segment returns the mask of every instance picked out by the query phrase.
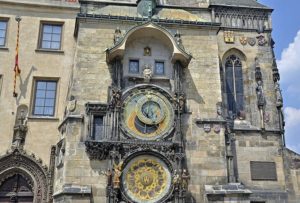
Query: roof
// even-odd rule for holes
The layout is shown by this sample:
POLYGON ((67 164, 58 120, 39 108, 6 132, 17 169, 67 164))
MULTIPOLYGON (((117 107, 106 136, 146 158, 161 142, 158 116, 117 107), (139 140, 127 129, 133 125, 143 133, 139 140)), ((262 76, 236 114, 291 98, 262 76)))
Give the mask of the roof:
POLYGON ((270 9, 270 8, 257 2, 256 0, 210 0, 210 5, 221 6, 227 6, 240 7, 255 8, 266 9, 270 9))

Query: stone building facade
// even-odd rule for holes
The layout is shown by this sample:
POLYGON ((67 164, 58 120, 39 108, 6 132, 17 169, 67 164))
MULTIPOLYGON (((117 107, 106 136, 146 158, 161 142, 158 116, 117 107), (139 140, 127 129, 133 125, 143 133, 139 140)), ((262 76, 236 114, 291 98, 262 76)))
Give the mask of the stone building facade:
POLYGON ((0 0, 0 114, 3 121, 0 125, 0 202, 106 202, 110 203, 123 202, 151 203, 160 202, 191 203, 195 202, 296 203, 300 198, 300 156, 285 147, 283 101, 279 82, 280 78, 273 50, 271 9, 253 0, 189 0, 185 1, 153 0, 93 0, 89 1, 57 0, 22 0, 16 1, 0 0))

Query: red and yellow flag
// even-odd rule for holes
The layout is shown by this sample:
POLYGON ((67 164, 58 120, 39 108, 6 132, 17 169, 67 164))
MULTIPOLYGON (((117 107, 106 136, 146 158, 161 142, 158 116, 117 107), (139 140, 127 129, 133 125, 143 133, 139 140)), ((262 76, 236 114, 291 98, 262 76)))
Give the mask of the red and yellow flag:
POLYGON ((16 21, 18 22, 17 39, 16 50, 15 62, 14 71, 14 87, 13 96, 16 97, 19 95, 16 92, 16 80, 17 76, 19 76, 21 71, 19 65, 19 39, 20 23, 21 19, 20 17, 16 17, 16 21))

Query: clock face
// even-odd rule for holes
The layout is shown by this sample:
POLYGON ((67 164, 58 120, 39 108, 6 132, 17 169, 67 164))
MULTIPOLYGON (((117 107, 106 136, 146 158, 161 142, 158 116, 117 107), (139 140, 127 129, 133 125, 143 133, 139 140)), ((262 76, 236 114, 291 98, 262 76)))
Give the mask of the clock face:
POLYGON ((167 195, 171 187, 171 175, 170 171, 164 161, 154 156, 148 155, 142 155, 136 157, 129 162, 125 167, 123 171, 122 180, 122 185, 126 195, 133 201, 136 202, 151 203, 158 202, 167 195))
POLYGON ((170 133, 174 126, 174 114, 172 106, 166 97, 159 93, 152 90, 137 90, 125 99, 123 107, 122 118, 122 127, 127 131, 129 135, 139 139, 149 140, 153 140, 164 136, 170 133))

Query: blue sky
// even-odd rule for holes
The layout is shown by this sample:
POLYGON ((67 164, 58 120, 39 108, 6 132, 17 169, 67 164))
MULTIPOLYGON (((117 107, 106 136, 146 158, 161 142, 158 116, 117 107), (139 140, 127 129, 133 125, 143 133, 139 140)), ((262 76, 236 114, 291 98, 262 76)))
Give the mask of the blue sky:
POLYGON ((300 112, 300 9, 300 0, 259 0, 259 2, 274 9, 272 17, 273 27, 273 31, 272 35, 276 43, 275 46, 275 52, 278 66, 281 76, 281 86, 284 99, 284 109, 286 125, 286 134, 285 132, 287 146, 296 152, 300 153, 300 112))

